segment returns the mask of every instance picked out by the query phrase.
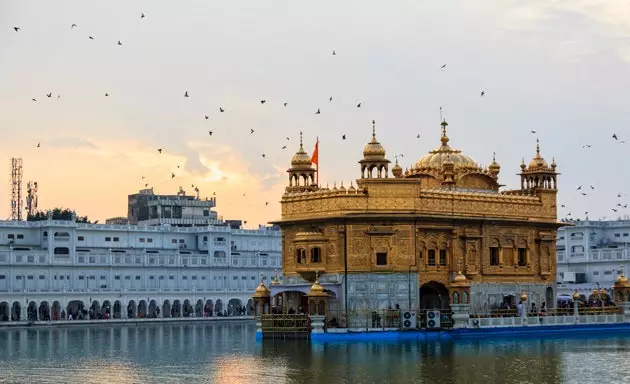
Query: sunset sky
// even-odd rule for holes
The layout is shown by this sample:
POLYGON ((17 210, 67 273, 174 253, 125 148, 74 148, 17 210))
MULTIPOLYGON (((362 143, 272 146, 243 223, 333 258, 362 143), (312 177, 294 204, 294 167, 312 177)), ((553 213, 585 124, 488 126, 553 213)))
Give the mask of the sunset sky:
POLYGON ((629 211, 611 212, 616 204, 630 201, 630 179, 625 168, 630 147, 630 3, 622 0, 476 0, 316 1, 274 0, 109 2, 1 0, 0 9, 0 168, 7 172, 0 185, 0 219, 10 216, 10 157, 23 157, 25 180, 38 180, 40 209, 65 206, 96 220, 125 215, 127 196, 149 183, 157 193, 175 193, 180 185, 193 194, 191 183, 199 186, 202 197, 217 192, 217 212, 226 219, 246 219, 250 228, 280 217, 280 198, 288 179, 286 173, 303 129, 306 150, 310 153, 319 136, 320 184, 348 183, 360 176, 358 162, 371 133, 371 120, 376 120, 377 135, 393 162, 395 154, 404 154, 400 164, 407 167, 440 143, 439 106, 443 106, 452 145, 483 165, 491 163, 493 151, 501 167, 500 182, 518 188, 519 163, 534 156, 536 138, 540 138, 543 157, 558 162, 561 217, 571 212, 572 216, 615 219, 629 211), (575 190, 584 184, 588 197, 575 190))

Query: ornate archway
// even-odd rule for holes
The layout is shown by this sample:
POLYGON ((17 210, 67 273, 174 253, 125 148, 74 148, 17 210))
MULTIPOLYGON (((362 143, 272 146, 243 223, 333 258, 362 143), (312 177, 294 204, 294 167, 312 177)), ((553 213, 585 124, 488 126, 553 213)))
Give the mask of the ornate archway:
POLYGON ((431 281, 424 284, 420 287, 420 309, 435 309, 440 310, 445 309, 449 309, 450 303, 449 291, 442 283, 431 281))

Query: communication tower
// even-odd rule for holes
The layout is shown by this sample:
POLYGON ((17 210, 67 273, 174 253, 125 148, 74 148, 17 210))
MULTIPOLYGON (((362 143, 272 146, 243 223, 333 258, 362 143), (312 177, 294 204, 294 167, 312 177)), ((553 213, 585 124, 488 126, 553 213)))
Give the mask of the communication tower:
POLYGON ((32 216, 37 212, 38 206, 38 183, 29 181, 27 184, 26 208, 28 216, 32 216))
POLYGON ((22 179, 23 173, 22 162, 22 158, 12 158, 11 161, 11 220, 22 220, 22 211, 23 207, 22 194, 22 179))

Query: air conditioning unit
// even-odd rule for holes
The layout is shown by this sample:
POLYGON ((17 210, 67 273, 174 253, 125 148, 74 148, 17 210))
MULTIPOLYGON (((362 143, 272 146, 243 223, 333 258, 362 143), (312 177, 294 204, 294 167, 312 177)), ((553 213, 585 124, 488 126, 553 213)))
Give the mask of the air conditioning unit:
POLYGON ((402 314, 402 329, 414 329, 417 327, 417 323, 416 312, 414 311, 403 311, 402 314))
POLYGON ((440 311, 427 311, 427 328, 432 329, 437 329, 441 328, 440 319, 440 311))

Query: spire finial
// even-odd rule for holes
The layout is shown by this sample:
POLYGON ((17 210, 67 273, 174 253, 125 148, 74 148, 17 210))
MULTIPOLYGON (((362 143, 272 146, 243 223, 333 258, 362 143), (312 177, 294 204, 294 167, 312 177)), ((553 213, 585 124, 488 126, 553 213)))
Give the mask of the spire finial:
POLYGON ((375 120, 372 120, 373 132, 373 138, 375 138, 375 120))
POLYGON ((536 144, 537 142, 536 147, 536 151, 537 155, 540 155, 540 151, 539 140, 537 137, 536 144))
POLYGON ((300 146, 302 149, 303 145, 303 133, 304 132, 300 131, 300 146))
POLYGON ((319 272, 317 269, 315 272, 315 283, 319 284, 319 272))
POLYGON ((496 152, 493 152, 493 162, 497 161, 496 160, 496 152))
POLYGON ((263 279, 264 281, 264 275, 262 271, 260 274, 260 280, 262 285, 264 283, 263 279))
POLYGON ((398 165, 398 155, 393 156, 395 157, 395 164, 398 165))

